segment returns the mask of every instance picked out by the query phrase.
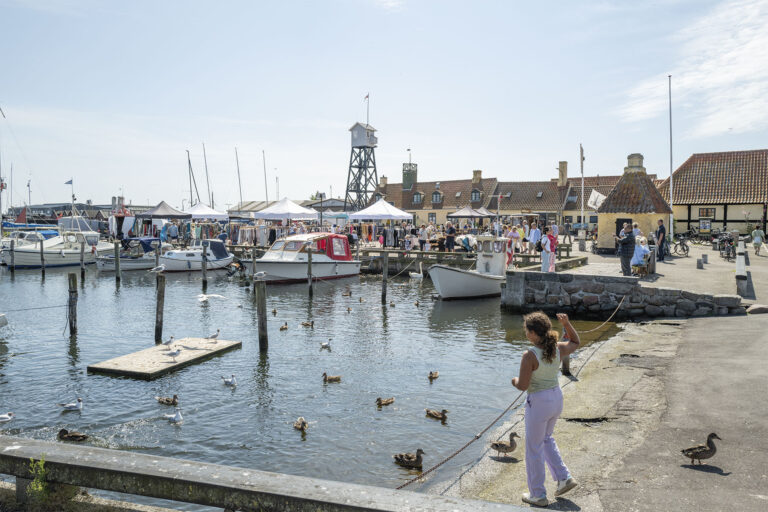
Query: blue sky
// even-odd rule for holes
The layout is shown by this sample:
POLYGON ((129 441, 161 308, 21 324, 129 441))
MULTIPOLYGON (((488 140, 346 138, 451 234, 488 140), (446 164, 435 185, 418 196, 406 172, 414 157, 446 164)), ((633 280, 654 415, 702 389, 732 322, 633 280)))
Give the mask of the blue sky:
POLYGON ((275 199, 275 175, 280 178, 280 195, 300 199, 317 190, 343 195, 350 149, 348 127, 365 119, 364 96, 370 91, 371 124, 379 130, 378 172, 397 182, 410 146, 422 180, 469 178, 473 168, 503 180, 540 180, 555 177, 558 160, 568 160, 570 175, 578 174, 578 146, 584 143, 586 175, 620 173, 630 152, 644 153, 648 171, 668 176, 667 74, 673 74, 675 168, 693 153, 768 147, 768 0, 610 2, 603 0, 577 2, 358 0, 255 2, 40 0, 0 0, 0 104, 8 118, 0 121, 3 176, 14 166, 14 204, 26 197, 26 180, 32 179, 32 203, 66 201, 70 194, 66 181, 74 176, 77 199, 105 202, 122 190, 135 204, 165 200, 178 207, 188 194, 186 150, 190 150, 202 197, 206 195, 201 143, 205 141, 216 207, 239 200, 233 147, 239 148, 244 200, 265 198, 261 151, 266 151, 269 197, 275 199))

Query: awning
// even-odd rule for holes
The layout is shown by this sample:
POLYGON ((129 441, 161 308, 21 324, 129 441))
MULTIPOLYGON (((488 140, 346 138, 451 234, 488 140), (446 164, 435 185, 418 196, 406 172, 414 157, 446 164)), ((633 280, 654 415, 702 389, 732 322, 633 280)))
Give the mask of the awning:
POLYGON ((349 215, 349 220, 413 220, 413 215, 405 211, 399 209, 389 203, 383 198, 371 205, 371 206, 360 211, 349 215))
POLYGON ((165 201, 161 201, 156 207, 142 213, 135 215, 136 218, 165 219, 188 219, 193 218, 191 214, 177 210, 169 205, 165 201))
POLYGON ((473 209, 467 206, 451 214, 446 215, 449 218, 482 218, 488 216, 473 209))
POLYGON ((312 209, 303 207, 284 197, 278 202, 260 211, 251 213, 251 216, 256 219, 277 220, 289 219, 290 220, 316 220, 319 213, 312 209))
POLYGON ((183 212, 191 215, 193 219, 227 220, 229 218, 228 214, 217 211, 202 203, 199 203, 183 212))

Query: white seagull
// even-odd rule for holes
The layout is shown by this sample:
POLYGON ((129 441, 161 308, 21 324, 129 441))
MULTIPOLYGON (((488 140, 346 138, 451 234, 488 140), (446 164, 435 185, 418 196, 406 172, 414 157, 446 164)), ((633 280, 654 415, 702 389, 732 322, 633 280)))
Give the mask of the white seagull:
POLYGON ((168 419, 170 423, 179 424, 183 422, 183 418, 181 412, 181 408, 177 406, 175 414, 165 414, 164 417, 168 419))
POLYGON ((180 348, 173 350, 168 349, 170 350, 166 355, 172 358, 173 358, 173 362, 176 363, 176 357, 181 353, 182 349, 180 348))
POLYGON ((197 297, 200 302, 205 302, 209 300, 207 299, 213 298, 222 299, 226 299, 226 297, 218 294, 199 294, 197 297))
POLYGON ((8 413, 0 415, 0 423, 3 423, 8 422, 14 419, 16 415, 12 412, 8 412, 8 413))
POLYGON ((232 373, 231 378, 229 378, 222 376, 223 382, 225 386, 234 387, 238 386, 237 385, 236 379, 234 373, 233 375, 232 373))
POLYGON ((60 403, 56 405, 62 407, 64 411, 83 411, 83 401, 81 398, 77 398, 77 401, 72 403, 60 403))
POLYGON ((166 347, 165 350, 170 350, 170 347, 174 341, 174 336, 170 336, 170 338, 166 341, 162 342, 162 345, 166 347))
POLYGON ((166 268, 164 264, 162 264, 149 270, 148 272, 153 273, 160 273, 164 272, 166 268))
POLYGON ((255 277, 258 279, 262 279, 266 277, 267 273, 263 271, 259 271, 254 274, 254 278, 255 277))
POLYGON ((220 329, 217 329, 216 333, 214 333, 208 336, 206 339, 213 340, 214 340, 215 343, 220 333, 220 329))
POLYGON ((321 350, 326 349, 330 351, 331 349, 331 343, 330 345, 331 339, 329 339, 328 342, 321 342, 321 350))

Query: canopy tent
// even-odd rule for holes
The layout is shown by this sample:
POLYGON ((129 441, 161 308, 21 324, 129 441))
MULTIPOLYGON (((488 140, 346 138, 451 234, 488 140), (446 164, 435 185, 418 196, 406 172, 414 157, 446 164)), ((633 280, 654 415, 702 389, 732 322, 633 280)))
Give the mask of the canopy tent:
POLYGON ((498 215, 496 214, 491 212, 484 207, 483 207, 476 209, 477 212, 482 214, 486 217, 495 217, 498 215))
POLYGON ((349 215, 349 220, 413 220, 413 215, 405 211, 399 209, 389 203, 382 198, 369 207, 349 215))
POLYGON ((477 211, 473 209, 467 206, 451 214, 446 215, 449 218, 483 218, 488 216, 484 214, 477 211))
POLYGON ((184 212, 191 215, 193 219, 229 220, 227 219, 229 218, 228 214, 217 211, 213 209, 202 203, 198 203, 184 212))
POLYGON ((136 215, 135 218, 165 219, 188 219, 193 218, 191 214, 177 210, 169 205, 165 201, 161 201, 156 207, 136 215))
POLYGON ((312 209, 303 207, 293 202, 286 197, 276 203, 260 211, 251 213, 251 216, 256 219, 277 220, 289 219, 290 220, 316 220, 319 213, 312 209))

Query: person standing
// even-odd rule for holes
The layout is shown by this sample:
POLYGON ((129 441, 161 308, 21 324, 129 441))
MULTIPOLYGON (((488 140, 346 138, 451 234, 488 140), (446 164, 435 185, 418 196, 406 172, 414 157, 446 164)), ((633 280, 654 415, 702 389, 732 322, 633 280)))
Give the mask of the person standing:
POLYGON ((563 398, 558 379, 561 360, 574 352, 580 346, 580 337, 565 314, 558 314, 557 317, 567 333, 568 341, 559 342, 557 332, 552 329, 551 320, 542 312, 534 312, 524 317, 524 327, 526 336, 532 347, 524 352, 520 365, 519 376, 512 379, 512 385, 522 391, 527 391, 525 411, 525 460, 529 492, 522 495, 523 502, 538 506, 548 506, 545 483, 545 461, 553 478, 557 482, 556 497, 561 496, 578 485, 563 461, 556 442, 552 435, 557 421, 563 409, 563 398))
POLYGON ((523 220, 522 224, 523 228, 523 232, 522 249, 523 253, 528 253, 528 245, 530 232, 530 228, 528 224, 527 220, 523 220))
POLYGON ((549 265, 548 272, 556 272, 557 247, 559 242, 557 237, 550 233, 547 235, 550 242, 549 246, 550 250, 549 265))
POLYGON ((425 246, 427 241, 427 232, 426 225, 422 224, 418 232, 418 238, 420 250, 423 251, 425 250, 425 246))
POLYGON ((614 237, 619 246, 619 251, 621 263, 622 274, 625 276, 631 276, 631 261, 634 255, 635 249, 635 237, 633 233, 631 225, 627 224, 624 229, 624 236, 620 238, 616 234, 614 237))
POLYGON ((530 226, 529 238, 530 246, 530 253, 534 253, 536 249, 537 242, 541 239, 541 233, 537 226, 537 222, 533 221, 530 226))
POLYGON ((445 225, 445 234, 446 238, 445 242, 446 252, 454 252, 455 240, 456 234, 456 230, 449 220, 445 225))
POLYGON ((550 264, 550 259, 552 256, 551 242, 549 234, 550 230, 549 226, 544 226, 540 244, 542 249, 541 256, 541 272, 549 272, 550 264))
POLYGON ((761 229, 761 225, 757 224, 755 228, 751 233, 753 245, 755 251, 755 255, 759 255, 760 248, 765 240, 765 232, 761 229))
POLYGON ((567 244, 568 243, 572 244, 572 237, 571 233, 572 229, 572 226, 570 221, 566 220, 564 224, 563 237, 563 243, 566 243, 566 239, 568 240, 567 244))
POLYGON ((663 219, 658 219, 658 227, 656 231, 657 249, 658 252, 657 257, 657 261, 663 261, 666 251, 666 230, 663 219))

